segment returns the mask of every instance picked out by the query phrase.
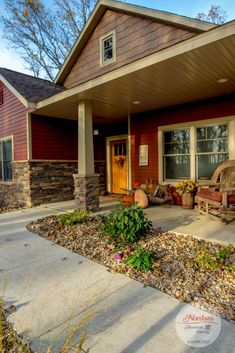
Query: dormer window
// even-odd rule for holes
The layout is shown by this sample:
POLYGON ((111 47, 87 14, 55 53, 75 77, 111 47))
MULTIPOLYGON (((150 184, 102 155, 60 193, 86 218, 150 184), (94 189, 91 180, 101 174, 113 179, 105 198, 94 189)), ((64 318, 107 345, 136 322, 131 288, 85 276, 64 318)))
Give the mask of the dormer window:
POLYGON ((115 31, 114 31, 110 33, 109 33, 104 36, 100 38, 100 67, 108 65, 116 61, 116 40, 115 31))

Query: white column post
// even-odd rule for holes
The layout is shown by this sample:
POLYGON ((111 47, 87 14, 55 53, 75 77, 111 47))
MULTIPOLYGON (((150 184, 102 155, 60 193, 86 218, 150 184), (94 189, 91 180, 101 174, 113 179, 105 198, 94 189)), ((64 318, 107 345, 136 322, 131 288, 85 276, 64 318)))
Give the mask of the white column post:
POLYGON ((78 103, 78 162, 78 173, 84 175, 90 175, 94 174, 94 162, 93 141, 93 132, 92 115, 92 111, 91 102, 83 101, 78 103))
POLYGON ((94 162, 93 139, 92 109, 91 103, 87 101, 81 101, 78 105, 78 174, 73 175, 74 179, 75 192, 74 190, 75 198, 75 203, 78 210, 89 210, 94 212, 99 210, 99 174, 95 174, 94 162))

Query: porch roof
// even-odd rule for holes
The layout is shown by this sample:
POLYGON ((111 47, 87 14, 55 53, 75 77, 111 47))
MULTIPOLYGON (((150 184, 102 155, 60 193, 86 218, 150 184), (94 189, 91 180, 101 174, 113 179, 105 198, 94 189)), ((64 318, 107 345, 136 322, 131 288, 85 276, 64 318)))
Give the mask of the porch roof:
POLYGON ((80 100, 92 100, 93 116, 102 117, 104 122, 126 117, 128 113, 137 113, 218 96, 230 94, 235 92, 235 67, 234 63, 235 51, 235 20, 222 26, 217 27, 151 55, 108 73, 37 103, 37 114, 73 119, 77 119, 77 105, 80 100), (223 84, 217 81, 221 79, 228 79, 223 84), (138 104, 132 104, 137 101, 141 102, 138 104))

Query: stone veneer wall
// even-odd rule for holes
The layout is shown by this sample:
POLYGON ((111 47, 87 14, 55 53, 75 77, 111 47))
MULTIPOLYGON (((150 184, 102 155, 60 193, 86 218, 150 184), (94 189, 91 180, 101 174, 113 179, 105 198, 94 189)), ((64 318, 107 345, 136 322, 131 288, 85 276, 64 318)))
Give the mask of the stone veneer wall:
POLYGON ((73 175, 74 179, 75 191, 74 190, 75 202, 76 208, 79 210, 88 210, 94 212, 98 211, 99 209, 99 176, 98 174, 90 175, 83 175, 75 174, 73 175))
MULTIPOLYGON (((77 161, 39 161, 35 160, 29 162, 30 168, 30 188, 31 202, 34 206, 46 203, 70 200, 74 198, 74 181, 73 174, 78 174, 77 161)), ((96 172, 100 174, 100 183, 101 187, 100 191, 106 189, 105 178, 105 161, 95 161, 95 168, 96 172)))
POLYGON ((29 174, 29 165, 27 161, 18 161, 12 163, 13 171, 13 182, 0 182, 0 207, 28 207, 31 205, 30 198, 29 174))
POLYGON ((106 164, 104 160, 95 160, 95 174, 99 174, 99 191, 101 195, 103 192, 107 190, 106 185, 106 164))
POLYGON ((30 175, 30 191, 31 201, 32 205, 36 206, 41 204, 62 201, 73 199, 74 188, 73 175, 75 173, 77 173, 77 161, 36 161, 29 161, 30 175))
MULTIPOLYGON (((48 161, 37 160, 33 161, 13 162, 13 182, 0 182, 0 207, 28 207, 53 202, 69 200, 74 198, 74 180, 73 175, 78 173, 77 165, 78 165, 77 161, 48 161)), ((105 165, 105 161, 101 160, 99 161, 95 161, 95 173, 100 174, 99 180, 100 186, 99 192, 106 190, 105 165)))

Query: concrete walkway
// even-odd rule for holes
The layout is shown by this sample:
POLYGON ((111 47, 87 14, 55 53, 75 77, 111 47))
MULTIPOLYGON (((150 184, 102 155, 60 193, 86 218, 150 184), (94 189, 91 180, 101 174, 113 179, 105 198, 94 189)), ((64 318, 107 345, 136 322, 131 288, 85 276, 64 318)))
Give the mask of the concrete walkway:
MULTIPOLYGON (((144 288, 143 285, 123 275, 109 273, 105 267, 58 246, 54 245, 48 241, 27 231, 25 227, 31 220, 58 212, 64 209, 74 209, 73 202, 53 204, 47 207, 39 207, 23 211, 13 212, 0 215, 0 295, 6 299, 8 305, 14 304, 17 310, 9 316, 17 331, 27 337, 30 341, 34 350, 38 352, 45 352, 52 338, 55 338, 56 347, 60 346, 66 331, 89 315, 88 334, 85 347, 91 353, 192 353, 196 352, 205 353, 234 353, 235 326, 223 319, 221 332, 216 341, 208 347, 199 349, 187 347, 178 337, 175 328, 175 317, 184 304, 169 296, 149 287, 144 288)), ((178 222, 175 229, 185 229, 189 224, 190 213, 185 214, 181 220, 177 214, 179 208, 166 209, 162 208, 150 209, 146 210, 157 226, 170 227, 169 222, 175 218, 178 222), (169 210, 171 214, 167 221, 166 214, 169 210), (156 213, 160 218, 156 219, 156 213)), ((112 201, 103 204, 103 209, 107 210, 112 205, 112 201)), ((204 220, 204 231, 208 225, 204 220)), ((58 347, 53 351, 58 352, 58 347)), ((197 222, 202 222, 199 218, 197 222)))

